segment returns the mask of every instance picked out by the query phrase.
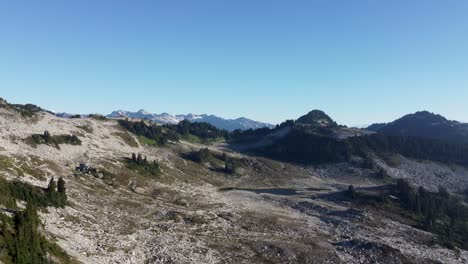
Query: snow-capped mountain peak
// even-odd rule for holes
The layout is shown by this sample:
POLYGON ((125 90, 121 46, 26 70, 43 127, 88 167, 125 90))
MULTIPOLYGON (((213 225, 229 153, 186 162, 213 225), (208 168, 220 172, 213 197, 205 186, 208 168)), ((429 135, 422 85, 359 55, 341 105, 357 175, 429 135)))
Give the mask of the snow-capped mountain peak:
POLYGON ((143 109, 140 109, 137 113, 141 115, 151 115, 151 113, 143 109))
POLYGON ((219 117, 214 115, 198 114, 194 114, 190 113, 185 115, 173 115, 168 113, 154 114, 147 111, 143 109, 136 112, 118 110, 113 112, 106 117, 112 118, 116 118, 127 117, 132 118, 145 119, 150 120, 156 123, 165 124, 176 124, 183 120, 187 120, 193 122, 204 122, 209 123, 221 129, 232 131, 238 129, 246 130, 247 129, 255 129, 265 127, 273 127, 273 125, 256 121, 243 117, 235 119, 227 119, 219 117))

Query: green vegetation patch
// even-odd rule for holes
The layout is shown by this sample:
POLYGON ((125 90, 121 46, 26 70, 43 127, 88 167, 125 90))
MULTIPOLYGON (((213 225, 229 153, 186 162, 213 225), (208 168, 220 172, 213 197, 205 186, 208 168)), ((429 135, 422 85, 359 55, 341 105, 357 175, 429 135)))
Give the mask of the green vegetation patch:
POLYGON ((207 138, 205 139, 195 135, 191 134, 180 135, 180 139, 192 143, 209 145, 217 142, 221 142, 225 140, 225 138, 223 137, 211 138, 207 138))
POLYGON ((212 161, 223 159, 214 153, 207 148, 206 148, 195 151, 194 151, 187 154, 183 154, 182 157, 189 160, 199 163, 214 162, 212 161))
POLYGON ((248 166, 248 161, 245 159, 229 156, 225 153, 221 154, 210 150, 208 148, 204 148, 197 151, 195 151, 185 154, 181 154, 182 158, 193 161, 200 164, 205 163, 209 163, 215 166, 214 170, 220 172, 231 174, 241 174, 244 169, 248 166))
POLYGON ((10 191, 10 187, 8 181, 7 181, 1 177, 0 178, 0 206, 8 208, 16 208, 16 203, 14 198, 11 194, 10 191))
POLYGON ((204 141, 200 138, 194 135, 190 134, 185 134, 187 135, 183 135, 182 134, 181 139, 186 141, 189 142, 193 143, 202 144, 203 142, 204 141))
POLYGON ((149 146, 159 146, 160 144, 155 140, 148 138, 144 136, 138 136, 138 139, 141 144, 149 146))
POLYGON ((60 149, 59 145, 62 144, 77 145, 81 145, 81 140, 75 135, 52 135, 47 131, 46 131, 42 134, 34 134, 28 139, 27 140, 31 145, 35 147, 35 146, 43 144, 50 145, 55 147, 58 149, 60 149))
POLYGON ((135 135, 139 136, 140 142, 144 141, 148 139, 153 141, 146 145, 159 146, 163 146, 171 142, 177 142, 182 139, 192 142, 199 143, 205 143, 215 141, 222 139, 226 139, 230 136, 227 131, 218 129, 215 127, 207 123, 192 123, 186 120, 182 121, 176 125, 160 125, 149 123, 144 120, 137 122, 127 120, 119 120, 120 125, 135 135))

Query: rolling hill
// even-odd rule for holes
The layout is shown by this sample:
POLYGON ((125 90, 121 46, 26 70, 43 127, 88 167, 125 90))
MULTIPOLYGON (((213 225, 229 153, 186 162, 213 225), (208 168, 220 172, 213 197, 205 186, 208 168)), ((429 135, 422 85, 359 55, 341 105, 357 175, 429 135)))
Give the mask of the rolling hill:
POLYGON ((367 129, 387 135, 398 136, 406 136, 421 137, 459 143, 468 143, 468 124, 463 123, 456 121, 449 120, 443 116, 426 111, 422 111, 406 115, 401 118, 389 123, 374 124, 368 127, 367 129))

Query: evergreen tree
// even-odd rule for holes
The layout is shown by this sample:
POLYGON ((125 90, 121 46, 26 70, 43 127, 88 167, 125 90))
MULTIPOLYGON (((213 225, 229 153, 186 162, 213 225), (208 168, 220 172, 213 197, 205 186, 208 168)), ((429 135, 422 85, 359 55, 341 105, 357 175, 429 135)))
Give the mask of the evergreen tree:
POLYGON ((54 206, 55 207, 61 207, 60 197, 59 196, 57 190, 57 184, 54 179, 53 176, 49 182, 49 184, 47 190, 47 197, 50 205, 54 206))
POLYGON ((64 207, 66 203, 67 199, 66 190, 65 182, 61 176, 58 180, 57 184, 57 188, 59 200, 60 204, 59 202, 60 207, 64 207))
POLYGON ((57 190, 60 194, 61 193, 65 194, 66 191, 65 182, 61 176, 58 180, 57 185, 57 190))
POLYGON ((49 182, 48 188, 47 189, 47 193, 49 194, 53 193, 57 191, 57 187, 54 177, 52 177, 49 182))
POLYGON ((36 212, 36 209, 33 204, 27 203, 25 211, 15 214, 14 222, 15 224, 15 245, 16 249, 13 257, 14 263, 27 264, 40 264, 47 263, 46 254, 46 247, 44 238, 37 229, 39 223, 39 219, 36 212))
POLYGON ((44 133, 43 137, 44 135, 44 140, 47 142, 49 142, 51 137, 50 133, 48 133, 50 132, 46 130, 45 132, 44 130, 44 133))

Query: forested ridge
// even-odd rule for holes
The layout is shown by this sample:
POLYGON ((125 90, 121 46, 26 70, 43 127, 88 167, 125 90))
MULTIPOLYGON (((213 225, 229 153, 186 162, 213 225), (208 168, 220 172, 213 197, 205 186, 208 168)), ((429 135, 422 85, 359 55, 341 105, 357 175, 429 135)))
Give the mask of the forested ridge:
POLYGON ((434 139, 410 136, 394 136, 377 133, 369 135, 354 136, 343 139, 336 138, 333 134, 333 130, 328 128, 304 126, 293 121, 288 121, 272 129, 264 129, 241 131, 236 131, 232 133, 231 137, 235 142, 257 141, 284 128, 288 128, 291 130, 283 137, 278 139, 270 145, 250 150, 256 153, 272 158, 292 162, 311 164, 346 161, 354 155, 366 157, 371 153, 378 155, 384 155, 390 153, 400 154, 407 157, 423 160, 427 160, 464 165, 468 165, 468 144, 458 143, 434 139))
POLYGON ((177 142, 183 139, 189 139, 194 137, 203 142, 220 138, 226 139, 229 137, 229 133, 225 130, 221 130, 207 123, 192 123, 185 120, 180 122, 176 125, 158 125, 153 123, 149 123, 143 120, 141 121, 131 121, 127 119, 125 120, 119 120, 119 124, 134 134, 140 136, 142 136, 148 139, 153 140, 159 145, 163 146, 170 142, 177 142))

